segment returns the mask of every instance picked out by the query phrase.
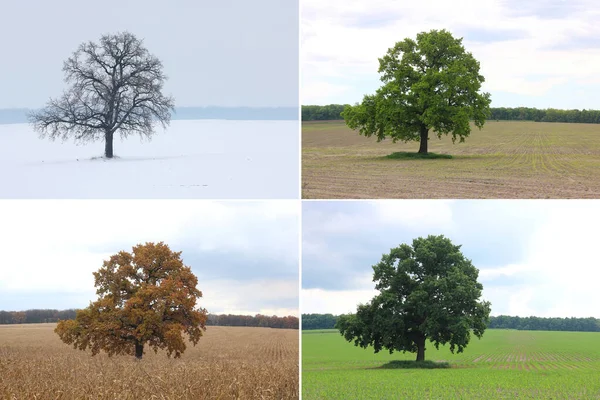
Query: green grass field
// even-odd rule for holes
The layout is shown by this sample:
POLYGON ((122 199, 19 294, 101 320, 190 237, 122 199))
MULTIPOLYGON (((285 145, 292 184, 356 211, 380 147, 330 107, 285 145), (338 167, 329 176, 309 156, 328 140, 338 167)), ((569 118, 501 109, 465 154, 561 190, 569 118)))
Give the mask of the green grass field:
POLYGON ((378 143, 375 138, 366 138, 346 127, 343 121, 319 121, 302 123, 302 194, 306 198, 600 198, 600 124, 541 123, 525 121, 488 121, 480 132, 475 126, 466 142, 453 144, 449 137, 438 138, 430 134, 429 150, 439 156, 427 159, 406 156, 406 152, 416 153, 419 146, 418 142, 393 143, 389 140, 378 143))
POLYGON ((450 368, 429 369, 409 368, 395 368, 397 360, 415 360, 415 354, 394 353, 390 355, 386 350, 376 354, 370 349, 359 348, 344 340, 336 330, 322 331, 304 331, 302 335, 302 399, 600 399, 600 333, 493 330, 487 330, 481 340, 474 338, 463 353, 453 355, 446 346, 436 350, 432 344, 428 344, 425 356, 426 360, 450 363, 450 368))

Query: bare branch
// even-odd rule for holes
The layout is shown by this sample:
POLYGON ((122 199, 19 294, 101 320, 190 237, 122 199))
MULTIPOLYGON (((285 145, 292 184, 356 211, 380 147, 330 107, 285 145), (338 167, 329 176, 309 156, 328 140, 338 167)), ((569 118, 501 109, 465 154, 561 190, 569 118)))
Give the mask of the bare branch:
POLYGON ((117 133, 124 137, 134 134, 150 138, 154 133, 154 127, 157 122, 166 127, 170 121, 171 113, 174 109, 174 98, 162 94, 163 85, 167 78, 163 71, 163 66, 159 59, 149 53, 143 46, 143 42, 130 33, 125 32, 112 35, 103 35, 98 43, 90 42, 83 43, 64 64, 65 81, 70 84, 69 89, 59 99, 51 99, 43 110, 30 114, 29 118, 35 129, 43 137, 66 140, 71 138, 80 141, 111 140, 111 150, 113 133, 117 133))

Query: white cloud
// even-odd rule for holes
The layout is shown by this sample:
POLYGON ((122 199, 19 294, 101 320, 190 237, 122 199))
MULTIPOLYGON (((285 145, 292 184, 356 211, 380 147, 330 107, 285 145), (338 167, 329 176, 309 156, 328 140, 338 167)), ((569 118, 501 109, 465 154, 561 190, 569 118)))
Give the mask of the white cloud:
POLYGON ((302 313, 330 313, 336 315, 356 312, 356 306, 360 303, 365 303, 371 300, 378 292, 374 290, 331 291, 327 291, 322 289, 303 289, 301 293, 301 305, 302 313))
POLYGON ((435 227, 439 229, 445 229, 450 227, 452 223, 452 210, 451 205, 454 200, 406 200, 400 201, 387 200, 374 203, 377 211, 377 216, 380 221, 385 224, 399 224, 411 228, 426 228, 435 227))
MULTIPOLYGON (((288 270, 288 276, 295 276, 298 264, 298 238, 299 208, 296 201, 226 202, 182 200, 104 200, 100 201, 84 200, 5 200, 0 202, 0 240, 3 250, 3 262, 0 268, 0 291, 16 296, 47 296, 52 293, 54 301, 62 297, 70 299, 69 294, 79 294, 92 300, 96 297, 92 273, 101 267, 103 261, 120 250, 130 251, 137 243, 165 241, 175 251, 186 249, 182 256, 185 263, 186 255, 208 251, 220 251, 222 265, 227 265, 229 254, 246 257, 250 260, 270 260, 280 264, 282 269, 288 270)), ((213 308, 241 309, 252 305, 257 313, 261 309, 293 308, 294 302, 289 299, 298 296, 298 279, 274 280, 267 276, 265 270, 255 270, 251 280, 203 281, 198 285, 213 308)), ((44 308, 46 299, 40 297, 37 301, 44 308)), ((67 307, 80 307, 86 304, 74 304, 67 307)), ((0 309, 8 308, 0 300, 0 309)))
MULTIPOLYGON (((500 246, 507 241, 506 235, 513 235, 526 225, 532 227, 522 241, 524 252, 518 261, 491 268, 487 267, 480 270, 480 281, 484 286, 483 298, 492 302, 492 315, 506 314, 510 315, 552 317, 600 317, 600 295, 597 289, 600 278, 600 261, 597 256, 597 238, 596 229, 600 224, 600 202, 579 200, 565 201, 486 201, 482 200, 467 203, 478 219, 475 223, 487 227, 488 240, 500 246), (495 231, 494 224, 512 224, 515 233, 501 227, 495 231), (501 221, 494 219, 497 214, 503 216, 501 221), (487 214, 480 212, 485 209, 487 214)), ((386 201, 378 204, 380 218, 371 219, 370 231, 376 231, 397 216, 396 224, 417 223, 419 214, 431 228, 446 229, 449 224, 458 232, 468 231, 475 221, 464 213, 459 219, 452 208, 466 203, 456 202, 443 205, 431 212, 427 201, 416 202, 409 207, 404 200, 380 207, 386 201), (402 210, 414 210, 415 219, 406 221, 402 210), (425 219, 436 213, 438 221, 425 219)), ((366 288, 373 288, 372 275, 364 273, 353 286, 362 290, 338 290, 302 289, 302 312, 331 313, 335 314, 354 312, 358 303, 369 301, 376 292, 366 288)), ((461 243, 464 254, 476 251, 468 241, 461 243)), ((359 225, 358 230, 365 231, 365 225, 359 225)), ((313 248, 315 254, 325 249, 313 248)), ((493 261, 488 260, 488 265, 494 265, 493 261)), ((351 220, 351 213, 345 216, 351 220)), ((352 242, 347 246, 352 249, 352 242)))
POLYGON ((203 291, 203 296, 199 303, 211 313, 226 314, 238 314, 253 315, 259 313, 266 315, 291 315, 298 316, 298 282, 290 280, 277 280, 267 278, 248 282, 243 282, 228 280, 216 280, 203 282, 199 288, 203 291), (252 307, 249 311, 249 306, 257 304, 266 304, 276 305, 279 303, 288 307, 252 307))
POLYGON ((303 87, 303 95, 308 99, 314 99, 311 101, 316 102, 320 104, 321 100, 327 101, 327 99, 344 93, 348 91, 350 87, 343 85, 337 85, 325 82, 314 82, 307 85, 303 87))
MULTIPOLYGON (((447 29, 463 39, 465 46, 481 63, 481 72, 487 78, 483 89, 492 92, 512 92, 516 103, 519 95, 542 96, 563 84, 587 83, 597 79, 597 71, 600 67, 600 55, 597 48, 585 49, 583 45, 592 43, 600 33, 600 25, 596 23, 600 8, 592 1, 580 1, 581 10, 548 18, 538 15, 515 14, 514 5, 500 0, 479 1, 475 0, 462 1, 459 8, 453 2, 430 0, 416 2, 370 1, 366 0, 334 1, 304 0, 302 4, 301 22, 303 83, 302 104, 328 104, 335 97, 330 89, 319 93, 317 88, 328 88, 332 77, 336 78, 336 87, 345 86, 344 79, 356 87, 370 86, 369 94, 380 85, 372 78, 377 76, 378 58, 397 42, 409 37, 415 38, 417 33, 434 29, 447 29), (485 37, 486 31, 498 36, 506 35, 506 41, 490 41, 485 37)), ((556 108, 569 102, 581 108, 593 108, 595 104, 586 104, 573 92, 568 99, 553 99, 556 108)), ((353 103, 362 99, 353 91, 349 91, 344 103, 353 103)))

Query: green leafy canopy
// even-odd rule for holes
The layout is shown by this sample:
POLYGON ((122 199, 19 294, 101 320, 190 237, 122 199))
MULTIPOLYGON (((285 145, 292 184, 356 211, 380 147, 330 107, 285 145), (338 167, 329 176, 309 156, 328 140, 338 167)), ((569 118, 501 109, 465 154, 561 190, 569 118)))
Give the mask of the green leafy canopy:
POLYGON ((471 133, 470 119, 481 129, 490 112, 489 107, 491 102, 489 93, 478 93, 485 78, 479 73, 480 65, 470 52, 466 52, 462 44, 462 38, 454 38, 451 33, 445 30, 418 33, 416 41, 409 38, 395 44, 379 62, 379 71, 383 84, 374 95, 365 95, 362 103, 351 106, 346 106, 342 114, 348 126, 366 136, 376 136, 379 142, 389 136, 394 141, 423 141, 423 134, 426 142, 429 129, 434 130, 439 139, 444 134, 451 134, 454 143, 458 138, 461 143, 471 133))
POLYGON ((356 314, 341 315, 336 326, 345 339, 363 348, 373 346, 375 353, 384 348, 390 351, 418 352, 421 345, 423 360, 425 340, 429 339, 437 347, 449 343, 451 351, 462 352, 470 340, 471 332, 481 339, 489 320, 490 302, 480 300, 483 287, 478 281, 478 271, 460 251, 461 246, 455 245, 447 238, 442 235, 414 239, 412 245, 403 244, 384 255, 379 263, 373 266, 373 280, 380 293, 368 303, 359 305, 356 314))

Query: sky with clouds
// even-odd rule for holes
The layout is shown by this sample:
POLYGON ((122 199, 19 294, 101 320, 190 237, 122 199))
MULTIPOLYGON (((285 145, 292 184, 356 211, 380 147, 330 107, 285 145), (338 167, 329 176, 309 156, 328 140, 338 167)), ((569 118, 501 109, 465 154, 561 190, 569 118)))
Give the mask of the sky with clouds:
POLYGON ((378 61, 395 43, 408 37, 415 38, 417 33, 434 29, 447 29, 457 37, 464 37, 463 44, 481 63, 481 73, 486 79, 482 89, 492 94, 492 107, 527 107, 573 109, 600 109, 600 39, 600 5, 592 0, 463 0, 459 3, 440 0, 424 0, 415 2, 380 0, 301 0, 301 104, 351 104, 361 101, 365 94, 372 94, 381 84, 378 73, 378 61))
POLYGON ((184 200, 106 200, 102 201, 4 200, 0 202, 0 240, 3 256, 0 272, 0 310, 22 310, 34 308, 50 308, 61 309, 85 307, 96 298, 93 275, 111 255, 123 250, 128 251, 138 243, 165 241, 173 251, 181 251, 184 264, 191 267, 199 282, 198 287, 204 294, 198 303, 212 313, 284 315, 298 315, 299 245, 299 203, 293 200, 246 202, 235 201, 223 202, 184 200))
POLYGON ((127 30, 144 40, 145 47, 163 62, 164 71, 169 78, 163 90, 175 97, 176 106, 280 106, 294 107, 298 105, 298 75, 299 7, 298 0, 218 0, 180 0, 168 3, 160 0, 105 0, 101 2, 20 0, 3 2, 0 29, 2 40, 2 62, 0 66, 0 108, 37 108, 43 106, 50 97, 59 97, 65 88, 62 69, 63 63, 84 41, 97 41, 104 34, 127 30))
POLYGON ((600 317, 600 293, 596 287, 600 277, 600 264, 598 260, 596 227, 600 226, 600 202, 580 200, 559 201, 549 200, 488 200, 470 201, 416 200, 364 202, 304 202, 302 213, 302 277, 301 308, 303 313, 330 313, 337 314, 355 312, 357 304, 369 301, 376 293, 372 279, 372 266, 380 261, 382 255, 402 243, 412 243, 413 238, 442 234, 461 246, 463 254, 480 270, 479 281, 484 285, 483 298, 492 302, 492 315, 507 315, 551 317, 600 317))

